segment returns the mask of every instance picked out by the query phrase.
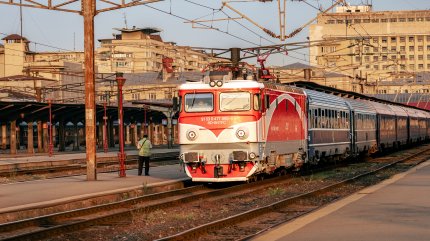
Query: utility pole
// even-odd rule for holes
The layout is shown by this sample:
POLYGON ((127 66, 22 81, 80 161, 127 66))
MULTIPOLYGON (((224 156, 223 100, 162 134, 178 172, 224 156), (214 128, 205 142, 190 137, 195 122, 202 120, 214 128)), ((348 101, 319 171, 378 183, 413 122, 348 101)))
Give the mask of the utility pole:
POLYGON ((82 0, 82 13, 84 20, 84 44, 85 82, 85 116, 86 150, 87 178, 88 181, 92 181, 97 180, 96 166, 97 168, 96 159, 96 119, 95 110, 96 106, 95 99, 95 79, 94 48, 94 18, 96 14, 96 4, 95 0, 82 0))

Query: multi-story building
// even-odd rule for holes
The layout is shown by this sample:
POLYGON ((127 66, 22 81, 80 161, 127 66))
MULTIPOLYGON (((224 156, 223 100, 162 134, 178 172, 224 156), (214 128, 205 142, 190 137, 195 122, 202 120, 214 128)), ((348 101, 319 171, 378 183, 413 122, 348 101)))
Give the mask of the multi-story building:
POLYGON ((16 34, 12 34, 3 38, 4 45, 0 47, 0 77, 2 77, 22 74, 22 69, 28 55, 31 54, 29 50, 29 44, 28 46, 29 41, 27 39, 16 34))
POLYGON ((383 11, 373 12, 371 6, 352 6, 348 7, 338 7, 334 13, 328 13, 319 15, 316 23, 310 26, 310 62, 333 72, 337 72, 355 77, 364 86, 363 93, 376 93, 391 92, 395 94, 398 88, 392 88, 388 85, 379 85, 379 83, 389 80, 408 77, 413 78, 417 72, 430 71, 430 32, 428 28, 430 21, 430 10, 408 11, 383 11))
POLYGON ((122 33, 116 35, 111 39, 103 39, 99 40, 101 46, 97 50, 96 62, 100 72, 108 73, 117 72, 131 73, 152 72, 159 72, 165 67, 170 68, 171 72, 200 71, 210 63, 218 61, 219 59, 211 57, 205 53, 200 51, 194 50, 189 47, 183 46, 179 46, 172 42, 164 42, 159 34, 161 30, 153 28, 137 28, 133 27, 132 29, 117 29, 122 33))
POLYGON ((3 46, 0 42, 0 77, 4 77, 4 70, 5 72, 4 65, 5 67, 4 60, 4 56, 5 58, 4 51, 4 44, 3 46))
MULTIPOLYGON (((185 75, 189 72, 194 73, 199 73, 209 64, 220 60, 198 50, 194 50, 189 47, 179 46, 171 42, 164 42, 159 34, 160 30, 152 28, 120 29, 121 34, 114 35, 114 39, 100 39, 101 47, 97 49, 95 61, 97 76, 97 87, 101 86, 103 92, 103 78, 117 72, 130 73, 149 73, 140 77, 133 77, 133 81, 127 81, 125 88, 134 88, 139 85, 138 91, 134 90, 126 93, 125 98, 130 100, 143 99, 159 99, 163 96, 159 90, 155 92, 143 87, 140 83, 151 83, 153 90, 157 89, 157 81, 163 86, 161 92, 165 93, 170 92, 172 88, 176 89, 176 85, 165 87, 167 83, 162 83, 169 79, 173 80, 185 75)), ((13 34, 3 38, 4 44, 0 46, 0 78, 7 77, 12 77, 21 79, 26 76, 44 78, 55 81, 44 87, 43 97, 52 99, 61 102, 82 102, 84 89, 83 73, 84 53, 79 51, 55 52, 29 52, 29 42, 26 38, 13 34)), ((2 85, 6 86, 18 84, 10 82, 2 85)), ((9 78, 5 78, 6 83, 9 78)), ((169 93, 167 97, 173 95, 169 93)))

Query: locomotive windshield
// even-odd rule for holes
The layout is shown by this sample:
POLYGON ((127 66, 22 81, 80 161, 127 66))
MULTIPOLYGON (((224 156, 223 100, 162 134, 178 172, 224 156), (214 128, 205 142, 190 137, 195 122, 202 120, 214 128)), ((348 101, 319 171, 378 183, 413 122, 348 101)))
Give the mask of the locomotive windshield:
POLYGON ((189 93, 185 95, 185 111, 188 112, 209 112, 213 111, 213 94, 211 93, 189 93))
POLYGON ((250 110, 251 104, 250 92, 226 92, 220 94, 220 110, 223 111, 243 111, 250 110))

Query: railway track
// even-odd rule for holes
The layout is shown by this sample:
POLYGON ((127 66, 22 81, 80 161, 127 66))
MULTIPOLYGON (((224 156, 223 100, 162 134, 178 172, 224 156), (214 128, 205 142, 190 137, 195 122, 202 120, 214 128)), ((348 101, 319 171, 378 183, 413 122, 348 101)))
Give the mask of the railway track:
MULTIPOLYGON (((277 177, 258 182, 227 187, 208 188, 203 186, 198 186, 172 191, 136 197, 117 202, 47 215, 40 217, 6 223, 0 225, 1 240, 28 240, 52 238, 57 236, 57 240, 63 240, 62 235, 75 231, 82 232, 87 227, 100 225, 105 226, 114 225, 120 220, 128 220, 140 215, 135 214, 150 213, 160 209, 168 209, 176 206, 180 209, 186 209, 185 205, 196 201, 203 202, 211 200, 216 203, 226 199, 247 195, 281 185, 287 185, 292 186, 297 185, 296 181, 302 177, 293 178, 277 177)), ((185 240, 201 238, 205 235, 203 239, 210 239, 217 236, 217 240, 232 239, 232 233, 237 233, 233 240, 250 238, 257 233, 278 224, 278 220, 286 221, 307 213, 319 207, 317 204, 302 205, 297 210, 297 204, 316 199, 322 199, 331 201, 340 197, 335 190, 342 190, 350 184, 363 178, 371 176, 397 164, 409 160, 414 157, 429 152, 428 146, 427 149, 392 162, 381 161, 374 170, 363 172, 359 174, 307 192, 296 191, 297 194, 260 207, 243 210, 237 207, 236 213, 227 217, 217 218, 208 222, 199 220, 199 226, 182 230, 178 233, 166 235, 161 240, 185 240), (288 214, 288 219, 281 219, 265 218, 265 225, 258 224, 258 229, 249 228, 251 224, 244 224, 244 222, 255 222, 256 217, 260 222, 263 218, 275 214, 288 214), (234 228, 234 232, 226 231, 225 227, 229 229, 234 228), (245 231, 237 232, 242 229, 245 231)))

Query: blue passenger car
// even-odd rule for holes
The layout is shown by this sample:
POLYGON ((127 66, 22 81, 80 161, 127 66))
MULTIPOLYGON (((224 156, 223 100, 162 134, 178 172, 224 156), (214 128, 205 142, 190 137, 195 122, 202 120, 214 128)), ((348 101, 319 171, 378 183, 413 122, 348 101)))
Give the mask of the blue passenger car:
POLYGON ((346 99, 347 102, 350 108, 350 115, 354 118, 351 118, 352 127, 351 129, 352 137, 351 139, 352 143, 351 143, 354 156, 362 154, 370 154, 374 153, 378 150, 377 146, 376 133, 376 111, 373 105, 368 101, 364 100, 346 99))
POLYGON ((308 101, 308 149, 309 161, 312 163, 317 163, 322 159, 330 158, 334 159, 344 157, 350 154, 350 110, 344 99, 333 95, 311 90, 305 90, 308 101))

